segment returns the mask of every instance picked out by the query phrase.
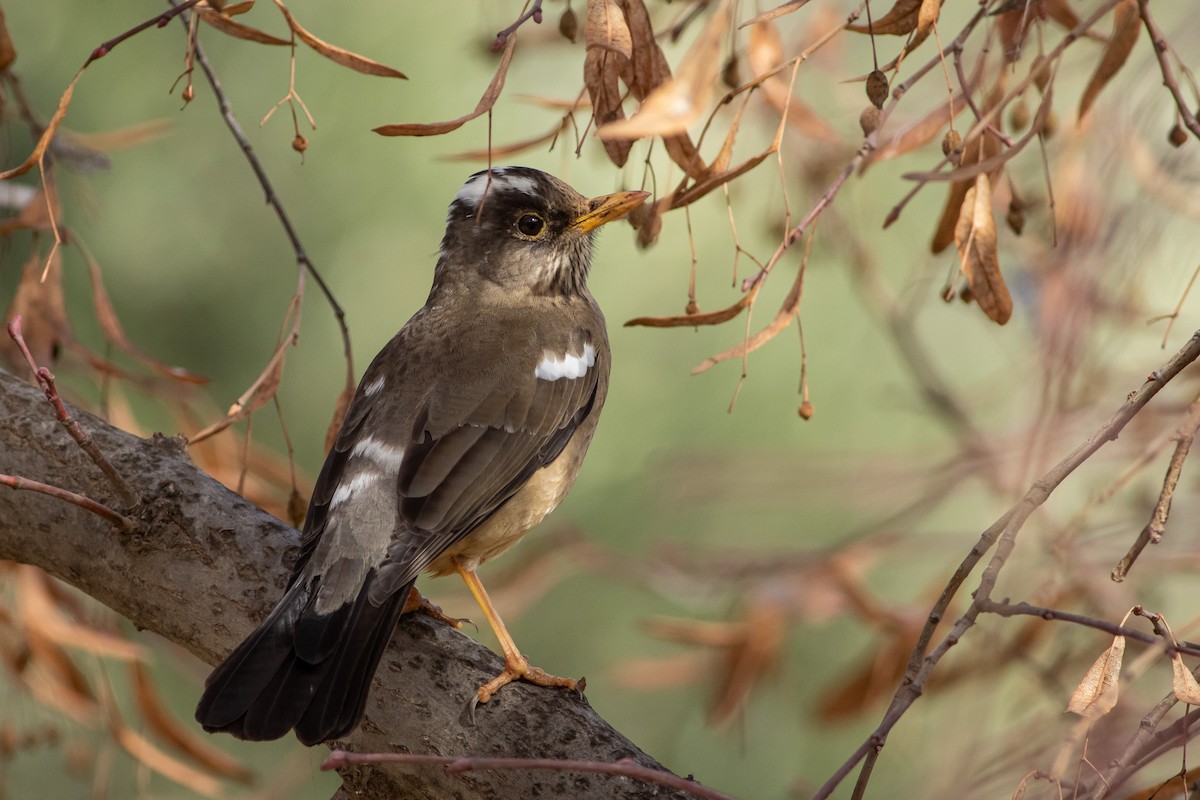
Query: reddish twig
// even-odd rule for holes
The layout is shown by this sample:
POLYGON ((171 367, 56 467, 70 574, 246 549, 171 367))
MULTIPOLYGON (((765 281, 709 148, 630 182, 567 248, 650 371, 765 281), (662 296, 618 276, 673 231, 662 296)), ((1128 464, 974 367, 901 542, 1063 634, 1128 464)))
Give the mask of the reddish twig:
POLYGON ((683 791, 706 800, 735 800, 730 796, 669 772, 646 767, 628 759, 610 762, 561 759, 461 757, 406 753, 353 753, 334 749, 320 767, 325 771, 363 764, 396 763, 446 767, 447 773, 460 773, 479 770, 521 769, 551 771, 569 771, 606 774, 627 777, 683 791))
POLYGON ((0 473, 0 485, 5 485, 15 490, 24 490, 38 492, 78 506, 105 519, 126 532, 132 532, 136 527, 135 521, 102 504, 82 495, 57 487, 18 476, 14 476, 0 473))
POLYGON ((37 364, 24 339, 21 315, 16 315, 7 323, 7 331, 24 356, 45 396, 53 409, 58 420, 76 442, 103 473, 127 505, 132 506, 138 504, 138 497, 128 485, 122 476, 103 454, 93 440, 68 413, 56 389, 55 377, 50 370, 37 364))
POLYGON ((1176 447, 1171 457, 1158 500, 1148 522, 1139 533, 1138 537, 1111 573, 1112 580, 1119 582, 1124 580, 1128 572, 1147 544, 1156 544, 1161 540, 1169 516, 1171 504, 1184 462, 1189 452, 1192 442, 1200 429, 1200 397, 1190 405, 1184 422, 1175 433, 1176 447))
POLYGON ((83 65, 84 69, 94 61, 105 56, 117 45, 139 33, 151 27, 164 27, 177 15, 198 4, 201 0, 185 0, 169 10, 147 20, 115 37, 104 42, 95 48, 83 65))
POLYGON ((537 24, 542 24, 542 0, 534 0, 529 8, 510 25, 497 33, 491 47, 494 52, 501 52, 507 44, 508 38, 514 33, 526 22, 531 19, 537 24))

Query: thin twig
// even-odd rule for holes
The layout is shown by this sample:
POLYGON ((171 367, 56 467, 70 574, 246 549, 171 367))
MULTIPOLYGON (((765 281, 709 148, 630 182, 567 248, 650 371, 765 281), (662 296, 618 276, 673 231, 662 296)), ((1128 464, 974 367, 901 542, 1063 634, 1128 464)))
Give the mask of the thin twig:
POLYGON ((500 52, 506 47, 508 38, 520 28, 527 21, 533 18, 534 24, 542 24, 542 0, 533 0, 533 4, 510 25, 496 34, 491 46, 494 52, 500 52))
POLYGON ((21 315, 14 315, 7 324, 7 332, 24 356, 47 400, 53 409, 56 417, 72 438, 104 474, 126 505, 133 506, 140 502, 137 494, 132 490, 119 472, 104 455, 94 441, 68 412, 57 391, 55 378, 49 369, 38 365, 27 345, 23 335, 21 315))
POLYGON ((1139 533, 1138 537, 1111 573, 1112 580, 1119 582, 1124 580, 1132 566, 1147 544, 1157 544, 1161 539, 1164 532, 1170 511, 1171 504, 1183 465, 1200 425, 1200 397, 1189 406, 1186 418, 1175 433, 1176 447, 1169 462, 1158 500, 1148 522, 1139 533))
POLYGON ((172 1, 173 8, 147 20, 117 36, 104 42, 95 48, 84 64, 84 69, 94 61, 105 56, 117 45, 137 34, 151 27, 165 27, 173 17, 198 4, 201 0, 185 0, 177 5, 172 1))
MULTIPOLYGON (((216 98, 221 115, 227 127, 249 163, 265 195, 266 202, 274 211, 293 249, 297 264, 312 276, 329 304, 337 322, 343 345, 343 354, 348 366, 348 373, 353 374, 353 361, 350 336, 345 317, 345 312, 312 262, 303 246, 295 229, 263 166, 235 116, 230 102, 201 44, 197 41, 195 45, 195 56, 216 98)), ((182 4, 176 5, 176 0, 167 0, 178 10, 182 4)), ((188 15, 184 13, 183 20, 187 24, 188 15)))
POLYGON ((1168 655, 1176 652, 1192 656, 1200 656, 1200 644, 1189 642, 1178 642, 1173 645, 1168 642, 1164 642, 1160 636, 1098 618, 1046 607, 1036 606, 1026 602, 1013 603, 987 599, 978 604, 981 612, 995 614, 1002 617, 1029 616, 1037 617, 1049 621, 1059 621, 1068 622, 1102 631, 1114 636, 1119 636, 1149 644, 1162 646, 1168 655))
POLYGON ((503 758, 461 757, 406 753, 352 753, 334 749, 320 767, 325 771, 363 764, 396 763, 436 766, 443 766, 449 774, 481 770, 521 769, 566 772, 570 771, 607 774, 627 777, 683 791, 706 800, 734 800, 731 796, 668 772, 643 766, 629 759, 613 762, 536 758, 503 758))
POLYGON ((133 532, 136 528, 136 521, 88 497, 51 485, 18 476, 0 474, 0 485, 4 485, 16 490, 35 491, 78 506, 107 520, 125 532, 133 532))

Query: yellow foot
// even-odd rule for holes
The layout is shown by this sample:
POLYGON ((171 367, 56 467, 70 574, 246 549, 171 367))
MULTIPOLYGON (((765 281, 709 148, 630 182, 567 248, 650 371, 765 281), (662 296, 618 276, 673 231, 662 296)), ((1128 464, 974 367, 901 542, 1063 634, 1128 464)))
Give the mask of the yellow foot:
POLYGON ((514 659, 506 659, 506 667, 502 673, 479 688, 470 704, 471 721, 474 722, 474 710, 477 705, 489 702, 499 689, 515 680, 522 680, 539 686, 564 688, 577 692, 582 698, 586 683, 586 678, 574 679, 552 675, 537 667, 531 666, 523 655, 519 655, 514 659))
POLYGON ((444 613, 440 607, 421 594, 414 586, 410 591, 401 614, 405 614, 415 611, 425 614, 436 620, 443 622, 456 629, 460 629, 465 623, 471 623, 469 619, 456 618, 450 617, 444 613))

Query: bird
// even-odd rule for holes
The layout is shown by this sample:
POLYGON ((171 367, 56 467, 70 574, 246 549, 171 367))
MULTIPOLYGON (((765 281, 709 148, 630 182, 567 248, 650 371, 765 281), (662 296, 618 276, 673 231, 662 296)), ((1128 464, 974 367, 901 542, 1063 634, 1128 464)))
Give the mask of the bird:
POLYGON ((303 526, 300 552, 284 595, 267 617, 209 676, 194 716, 204 729, 248 740, 272 740, 293 732, 305 746, 344 737, 361 723, 372 678, 401 614, 424 603, 414 584, 420 574, 461 575, 498 639, 505 659, 505 671, 476 690, 471 704, 486 703, 503 686, 517 678, 548 687, 580 688, 575 680, 551 675, 529 664, 506 629, 475 570, 513 545, 560 503, 574 481, 593 436, 607 393, 611 361, 604 317, 587 284, 597 228, 630 212, 647 198, 647 192, 624 191, 587 199, 558 178, 534 168, 495 167, 471 175, 451 201, 428 300, 380 351, 364 373, 316 481, 303 526))

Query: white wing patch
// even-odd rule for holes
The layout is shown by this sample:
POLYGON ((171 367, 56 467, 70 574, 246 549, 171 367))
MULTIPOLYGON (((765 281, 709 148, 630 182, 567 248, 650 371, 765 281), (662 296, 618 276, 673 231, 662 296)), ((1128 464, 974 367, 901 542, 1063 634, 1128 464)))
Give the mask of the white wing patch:
POLYGON ((582 355, 576 355, 568 353, 561 356, 551 353, 545 353, 543 358, 534 371, 535 378, 548 381, 556 381, 563 378, 573 380, 583 377, 586 373, 595 363, 595 350, 591 344, 584 344, 584 351, 582 355))
POLYGON ((403 449, 378 440, 373 437, 366 437, 355 444, 350 453, 351 457, 361 456, 367 458, 391 473, 398 473, 404 453, 403 449))
POLYGON ((369 397, 379 393, 383 388, 385 384, 385 377, 381 377, 364 387, 363 392, 364 396, 369 397))
POLYGON ((380 473, 370 472, 361 472, 346 482, 339 485, 331 498, 329 507, 331 511, 359 491, 378 481, 381 477, 380 473))

